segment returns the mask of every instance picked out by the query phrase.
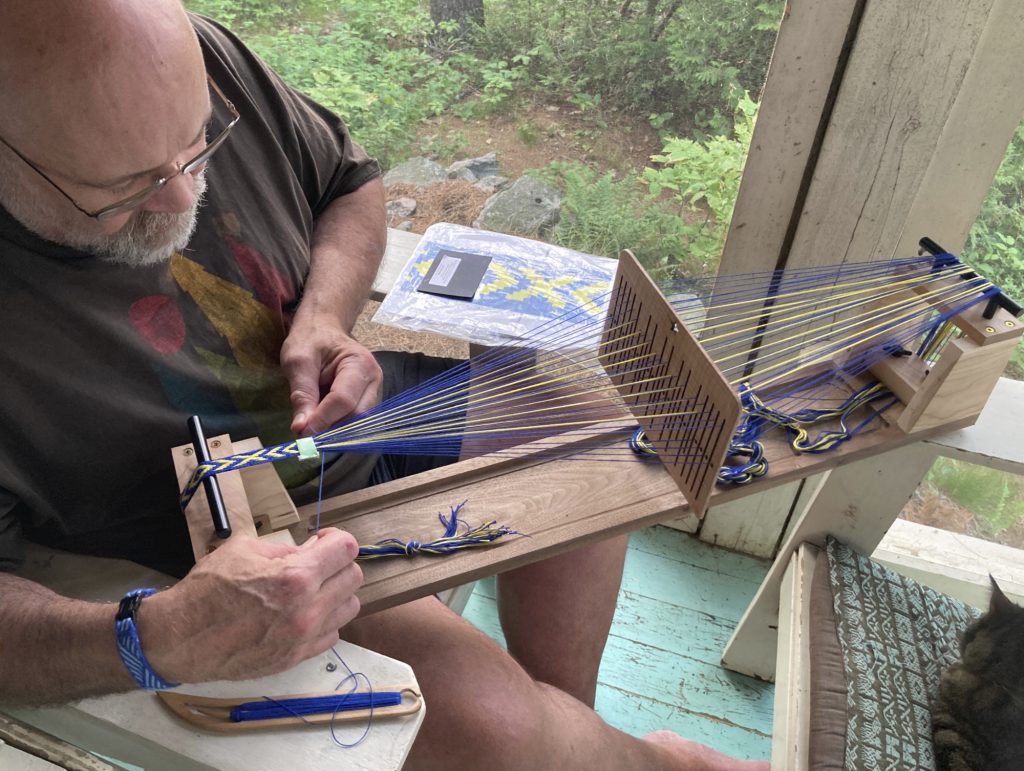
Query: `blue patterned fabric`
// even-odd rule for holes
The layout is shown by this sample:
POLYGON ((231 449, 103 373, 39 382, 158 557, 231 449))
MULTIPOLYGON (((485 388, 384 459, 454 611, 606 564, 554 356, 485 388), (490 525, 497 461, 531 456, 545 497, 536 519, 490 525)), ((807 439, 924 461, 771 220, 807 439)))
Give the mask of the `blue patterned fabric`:
MULTIPOLYGON (((180 684, 167 682, 155 672, 144 655, 133 618, 129 617, 115 620, 115 628, 118 653, 129 672, 141 688, 149 690, 158 690, 176 687, 180 684)), ((126 598, 139 597, 147 597, 155 593, 155 589, 147 588, 134 590, 126 595, 126 598)))
POLYGON ((959 638, 966 627, 982 613, 978 610, 891 571, 830 537, 826 546, 838 637, 848 689, 845 768, 851 771, 891 771, 935 768, 930 710, 930 703, 937 693, 941 672, 960 657, 959 638))

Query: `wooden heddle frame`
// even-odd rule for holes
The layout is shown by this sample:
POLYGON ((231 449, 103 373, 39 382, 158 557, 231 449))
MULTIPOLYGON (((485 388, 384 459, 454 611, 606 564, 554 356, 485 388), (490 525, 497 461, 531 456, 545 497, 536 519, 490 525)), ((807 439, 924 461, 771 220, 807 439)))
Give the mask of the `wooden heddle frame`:
MULTIPOLYGON (((664 374, 675 379, 667 390, 676 401, 699 405, 705 417, 689 435, 672 437, 672 445, 702 459, 699 463, 677 463, 669 453, 660 463, 643 462, 619 436, 596 448, 593 439, 608 429, 572 433, 561 440, 567 458, 552 454, 550 440, 538 451, 513 457, 497 454, 463 460, 447 467, 324 500, 320 506, 320 524, 349 530, 362 545, 393 537, 430 541, 438 535, 437 515, 466 500, 462 517, 473 524, 494 520, 521 533, 490 546, 440 557, 420 556, 363 563, 365 583, 359 594, 363 613, 370 613, 681 515, 688 510, 701 517, 709 505, 733 500, 864 457, 975 422, 1023 330, 1024 326, 1000 307, 992 318, 984 318, 984 302, 951 319, 963 335, 948 344, 933 367, 917 357, 886 359, 871 370, 900 400, 866 429, 832 452, 818 455, 795 455, 778 431, 761 438, 773 465, 768 475, 742 486, 720 487, 714 483, 742 411, 736 393, 631 254, 624 251, 610 304, 617 326, 640 329, 647 349, 656 353, 664 374)), ((300 544, 309 537, 317 511, 316 503, 296 509, 270 464, 218 475, 233 533, 300 544)), ((601 355, 603 368, 656 446, 662 441, 660 423, 646 421, 642 403, 633 399, 629 371, 620 367, 613 343, 601 355)), ((205 493, 198 491, 185 514, 197 560, 223 542, 214 533, 205 493)), ((218 436, 208 442, 213 458, 260 448, 259 439, 218 436)), ((191 444, 172 449, 179 485, 184 487, 197 465, 191 444)), ((862 383, 850 382, 850 393, 862 383)))

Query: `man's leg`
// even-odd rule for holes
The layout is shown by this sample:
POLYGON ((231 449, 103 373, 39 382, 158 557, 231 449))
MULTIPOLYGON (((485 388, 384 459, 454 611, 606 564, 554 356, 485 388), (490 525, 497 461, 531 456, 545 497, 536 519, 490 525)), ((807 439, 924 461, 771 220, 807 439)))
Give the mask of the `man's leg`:
POLYGON ((617 601, 629 536, 620 536, 552 558, 509 571, 498 577, 498 600, 499 612, 509 651, 532 677, 561 689, 590 707, 594 704, 598 671, 617 601))
POLYGON ((590 771, 655 771, 666 769, 717 770, 767 768, 767 764, 742 764, 700 745, 660 732, 646 741, 629 736, 605 724, 592 710, 560 690, 534 680, 496 643, 431 597, 359 619, 342 629, 342 636, 354 643, 411 664, 426 700, 427 713, 406 767, 412 771, 435 769, 453 770, 522 771, 586 769, 590 771))

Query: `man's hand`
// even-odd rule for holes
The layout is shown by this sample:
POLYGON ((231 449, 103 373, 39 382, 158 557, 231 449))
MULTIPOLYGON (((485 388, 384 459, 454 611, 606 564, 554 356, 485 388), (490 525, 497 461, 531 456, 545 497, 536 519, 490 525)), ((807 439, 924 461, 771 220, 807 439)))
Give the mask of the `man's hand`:
POLYGON ((338 630, 356 616, 360 605, 354 593, 362 583, 362 572, 354 561, 359 547, 351 534, 328 527, 300 547, 265 542, 237 535, 204 559, 178 584, 143 601, 139 614, 139 633, 142 647, 155 671, 172 682, 199 682, 221 679, 249 679, 283 671, 330 648, 338 639, 338 630))
POLYGON ((294 417, 290 429, 297 435, 312 435, 325 430, 344 418, 370 408, 379 400, 382 377, 381 369, 370 352, 350 336, 335 318, 304 314, 300 311, 281 350, 282 368, 290 384, 294 417))

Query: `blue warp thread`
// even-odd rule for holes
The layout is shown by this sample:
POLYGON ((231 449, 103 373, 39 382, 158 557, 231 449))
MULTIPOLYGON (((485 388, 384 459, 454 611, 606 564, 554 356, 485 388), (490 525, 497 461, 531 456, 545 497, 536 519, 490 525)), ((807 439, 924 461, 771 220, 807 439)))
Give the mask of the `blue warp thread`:
POLYGON ((402 692, 382 692, 330 694, 326 696, 305 698, 275 699, 266 696, 263 700, 242 703, 230 711, 230 719, 234 722, 240 722, 290 717, 294 717, 395 706, 401 705, 402 692))

